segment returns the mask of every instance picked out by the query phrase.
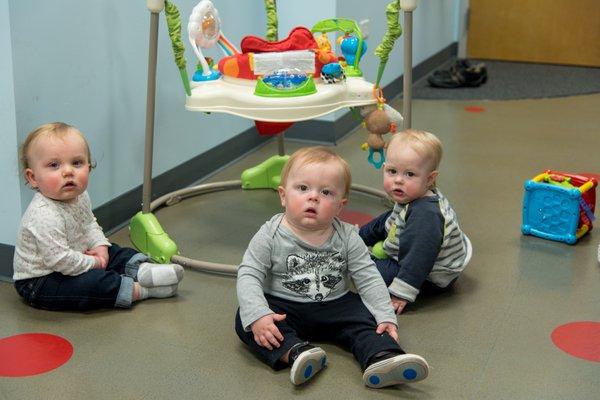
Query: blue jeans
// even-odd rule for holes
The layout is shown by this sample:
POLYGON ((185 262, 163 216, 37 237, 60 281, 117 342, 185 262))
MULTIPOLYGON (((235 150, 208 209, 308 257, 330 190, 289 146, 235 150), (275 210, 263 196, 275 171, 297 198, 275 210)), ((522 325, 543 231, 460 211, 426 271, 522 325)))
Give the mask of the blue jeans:
POLYGON ((284 338, 280 347, 269 350, 257 344, 254 339, 252 331, 246 332, 242 325, 238 309, 236 316, 235 328, 240 339, 265 363, 275 369, 285 368, 287 365, 280 361, 281 357, 296 344, 311 340, 320 341, 330 341, 342 346, 347 350, 351 351, 363 370, 367 367, 370 358, 380 352, 385 351, 393 353, 403 354, 404 352, 393 338, 386 333, 380 335, 376 333, 377 324, 373 316, 366 307, 358 294, 350 292, 340 298, 329 301, 300 303, 265 294, 270 309, 276 313, 287 315, 286 319, 275 323, 284 338))
POLYGON ((108 248, 109 256, 109 261, 105 270, 99 269, 93 269, 76 276, 69 276, 56 272, 40 277, 15 281, 14 285, 17 291, 29 305, 38 308, 57 311, 61 310, 80 311, 85 311, 103 308, 111 308, 116 307, 127 308, 131 307, 133 292, 133 284, 137 277, 137 271, 140 263, 149 260, 146 256, 130 248, 123 248, 115 244, 108 248))

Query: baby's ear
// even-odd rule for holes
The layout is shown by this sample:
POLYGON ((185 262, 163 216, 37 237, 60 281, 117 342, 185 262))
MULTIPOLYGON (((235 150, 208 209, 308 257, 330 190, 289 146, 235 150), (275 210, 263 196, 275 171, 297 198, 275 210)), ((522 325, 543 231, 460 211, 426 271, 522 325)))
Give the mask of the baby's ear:
POLYGON ((278 186, 278 191, 282 207, 285 207, 285 188, 282 186, 278 186))
POLYGON ((27 168, 26 170, 25 168, 24 174, 27 181, 32 188, 37 188, 37 183, 32 169, 31 168, 27 168))
POLYGON ((428 185, 430 186, 434 185, 437 177, 438 177, 439 173, 439 171, 435 170, 431 172, 428 177, 427 180, 428 185))
POLYGON ((337 211, 336 216, 340 216, 338 215, 342 212, 343 208, 347 203, 348 199, 347 198, 343 198, 341 201, 337 211))

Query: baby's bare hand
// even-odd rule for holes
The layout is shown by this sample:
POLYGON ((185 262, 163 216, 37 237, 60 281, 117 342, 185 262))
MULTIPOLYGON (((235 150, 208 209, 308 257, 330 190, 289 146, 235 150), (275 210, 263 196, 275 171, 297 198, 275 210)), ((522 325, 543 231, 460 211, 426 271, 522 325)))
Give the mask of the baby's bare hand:
POLYGON ((254 335, 254 339, 257 344, 270 350, 273 350, 273 347, 278 348, 283 340, 283 336, 275 324, 275 322, 282 321, 286 318, 286 314, 271 314, 264 316, 252 323, 251 328, 254 335))
POLYGON ((96 269, 105 269, 106 267, 104 260, 100 257, 98 256, 93 256, 95 260, 95 262, 93 268, 96 269))
POLYGON ((377 326, 376 333, 381 334, 385 332, 387 332, 393 339, 397 341, 398 340, 397 329, 396 325, 393 324, 388 322, 383 322, 377 326))
POLYGON ((100 269, 104 269, 107 267, 109 259, 107 246, 98 246, 98 247, 86 250, 84 254, 92 256, 96 258, 96 263, 94 268, 100 269))
POLYGON ((397 315, 400 315, 404 309, 408 302, 406 300, 399 298, 395 296, 391 296, 391 300, 393 308, 397 315))

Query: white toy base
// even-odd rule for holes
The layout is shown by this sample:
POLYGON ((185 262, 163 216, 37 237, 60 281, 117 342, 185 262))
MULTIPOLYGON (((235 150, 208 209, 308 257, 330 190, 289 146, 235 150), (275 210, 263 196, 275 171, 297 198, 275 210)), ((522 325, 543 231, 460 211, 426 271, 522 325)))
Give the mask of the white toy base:
POLYGON ((198 83, 193 81, 191 96, 186 97, 186 109, 190 111, 209 112, 223 112, 255 120, 270 122, 292 122, 313 119, 343 108, 367 105, 376 103, 373 93, 373 84, 357 77, 348 77, 345 81, 332 84, 324 84, 321 79, 315 79, 317 92, 310 95, 294 97, 263 97, 254 95, 256 81, 229 77, 225 76, 218 80, 198 83))

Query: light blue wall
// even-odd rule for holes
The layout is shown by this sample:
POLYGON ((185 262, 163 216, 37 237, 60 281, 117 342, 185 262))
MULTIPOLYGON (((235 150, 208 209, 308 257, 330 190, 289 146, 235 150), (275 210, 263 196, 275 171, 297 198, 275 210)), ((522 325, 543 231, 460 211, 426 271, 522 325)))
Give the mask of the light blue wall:
POLYGON ((282 1, 280 0, 277 5, 279 26, 279 39, 284 38, 292 28, 299 26, 304 26, 310 29, 317 22, 323 19, 336 18, 336 0, 314 0, 292 1, 282 1))
MULTIPOLYGON (((35 0, 9 0, 12 35, 17 126, 19 141, 33 128, 45 122, 60 120, 75 124, 87 136, 98 165, 92 176, 89 191, 95 207, 141 184, 142 176, 147 62, 148 56, 149 14, 144 1, 103 0, 99 1, 58 0, 42 2, 35 0)), ((160 174, 236 135, 251 125, 250 121, 218 114, 210 115, 186 112, 183 107, 184 93, 173 59, 164 16, 162 12, 159 35, 154 174, 160 174)), ((265 17, 262 8, 251 7, 251 2, 228 1, 218 5, 226 34, 234 41, 249 33, 264 35, 265 17)), ((187 18, 196 1, 176 1, 183 16, 184 31, 187 24, 187 18)), ((195 63, 190 49, 187 54, 190 74, 195 63)), ((31 194, 24 188, 23 205, 28 204, 31 194)))
MULTIPOLYGON (((456 41, 455 27, 456 23, 456 9, 460 0, 420 0, 416 9, 413 13, 413 65, 416 65, 456 41)), ((339 0, 337 4, 337 16, 342 16, 360 21, 364 19, 370 19, 369 30, 368 49, 361 63, 361 67, 367 80, 375 81, 380 60, 373 52, 385 34, 387 27, 385 9, 389 1, 375 0, 369 3, 359 0, 339 0)), ((381 85, 385 86, 403 74, 404 52, 403 35, 397 41, 391 53, 382 78, 381 85)), ((401 12, 399 19, 401 26, 404 26, 403 16, 401 12)))
MULTIPOLYGON (((100 0, 0 0, 0 106, 3 145, 0 149, 0 166, 5 173, 0 176, 0 182, 5 192, 1 205, 0 243, 13 244, 19 217, 31 198, 32 192, 17 181, 16 148, 28 132, 42 123, 60 120, 76 125, 87 136, 97 163, 88 188, 95 208, 140 185, 142 180, 149 22, 150 17, 144 1, 100 0)), ((155 176, 167 171, 237 135, 252 126, 252 121, 223 114, 192 113, 184 110, 184 94, 166 30, 164 14, 160 14, 154 168, 155 176)), ((371 53, 385 31, 385 1, 375 0, 371 3, 355 0, 305 0, 301 2, 280 0, 278 6, 280 39, 285 37, 291 28, 298 25, 312 26, 318 20, 337 16, 370 20, 369 52, 361 65, 367 79, 375 80, 378 59, 371 53)), ((415 15, 414 63, 418 63, 456 40, 456 9, 459 0, 421 0, 415 15)), ((239 44, 242 37, 249 34, 264 36, 266 19, 262 0, 214 0, 223 21, 223 31, 233 44, 239 44)), ((394 50, 382 83, 387 84, 402 74, 402 46, 400 42, 394 50)), ((175 0, 182 14, 184 32, 195 0, 175 0)), ((185 39, 189 75, 196 61, 185 39)), ((214 48, 205 54, 218 58, 222 55, 214 48)), ((339 112, 322 118, 333 121, 343 113, 339 112)))
POLYGON ((9 21, 9 9, 7 0, 0 0, 0 55, 0 104, 0 140, 1 144, 0 149, 0 185, 3 189, 0 198, 0 243, 13 244, 21 213, 19 188, 17 150, 17 143, 12 58, 10 26, 9 21))

